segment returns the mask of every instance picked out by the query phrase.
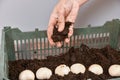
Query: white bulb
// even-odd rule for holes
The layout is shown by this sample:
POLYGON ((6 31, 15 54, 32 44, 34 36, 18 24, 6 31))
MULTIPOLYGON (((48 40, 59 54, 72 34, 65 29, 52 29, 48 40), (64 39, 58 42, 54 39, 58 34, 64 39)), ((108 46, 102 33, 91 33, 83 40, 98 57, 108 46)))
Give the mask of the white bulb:
POLYGON ((36 73, 37 80, 38 79, 49 79, 52 75, 52 71, 49 69, 45 67, 41 67, 43 68, 39 68, 36 73))
POLYGON ((86 69, 85 66, 79 63, 75 63, 77 64, 73 64, 70 69, 71 69, 71 72, 76 74, 83 73, 84 73, 86 69))
POLYGON ((30 70, 26 70, 22 71, 19 75, 19 80, 34 80, 35 78, 35 77, 34 73, 30 70))
POLYGON ((89 71, 91 71, 93 73, 98 75, 103 74, 103 69, 100 65, 96 64, 94 64, 89 67, 89 71))
POLYGON ((86 79, 89 80, 93 80, 90 78, 86 79))
POLYGON ((56 74, 63 77, 66 75, 68 75, 70 71, 70 68, 67 66, 63 64, 58 66, 57 66, 55 70, 55 74, 56 74))
POLYGON ((115 64, 110 66, 108 71, 111 76, 120 76, 120 65, 115 64))

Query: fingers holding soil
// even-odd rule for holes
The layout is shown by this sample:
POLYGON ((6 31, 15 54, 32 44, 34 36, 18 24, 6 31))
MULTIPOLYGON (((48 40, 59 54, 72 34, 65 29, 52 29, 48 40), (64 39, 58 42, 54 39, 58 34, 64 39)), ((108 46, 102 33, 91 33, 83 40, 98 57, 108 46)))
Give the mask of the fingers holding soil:
POLYGON ((57 27, 54 27, 53 32, 52 38, 54 42, 60 42, 65 41, 66 38, 68 38, 69 30, 69 28, 72 23, 70 22, 65 22, 65 26, 63 31, 61 32, 59 32, 57 27))

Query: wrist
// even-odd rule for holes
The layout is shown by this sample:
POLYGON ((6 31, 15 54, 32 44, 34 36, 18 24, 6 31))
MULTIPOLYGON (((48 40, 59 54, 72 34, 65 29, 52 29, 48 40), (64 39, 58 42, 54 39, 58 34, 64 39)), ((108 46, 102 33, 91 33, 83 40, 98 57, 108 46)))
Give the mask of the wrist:
POLYGON ((86 3, 88 0, 74 0, 78 3, 79 7, 86 3))

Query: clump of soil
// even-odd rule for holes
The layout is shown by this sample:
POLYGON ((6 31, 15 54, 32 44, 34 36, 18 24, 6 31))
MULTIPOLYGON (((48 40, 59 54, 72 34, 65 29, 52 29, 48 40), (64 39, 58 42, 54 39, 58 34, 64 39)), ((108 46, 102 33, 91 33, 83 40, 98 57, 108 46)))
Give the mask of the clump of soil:
MULTIPOLYGON (((68 52, 65 53, 60 55, 52 56, 48 56, 47 59, 41 60, 36 60, 38 59, 32 60, 21 60, 13 61, 9 61, 9 76, 10 80, 18 80, 19 73, 22 71, 26 69, 28 69, 32 70, 35 74, 38 68, 39 69, 41 67, 47 67, 52 70, 53 74, 49 80, 86 80, 90 78, 93 80, 107 80, 105 79, 115 78, 115 77, 110 76, 108 72, 108 69, 110 65, 115 64, 120 64, 120 50, 118 53, 118 51, 114 49, 109 46, 107 46, 103 48, 99 49, 95 48, 90 48, 87 46, 83 44, 79 47, 81 48, 77 48, 71 47, 68 52), (61 77, 55 74, 54 71, 57 66, 61 64, 65 64, 70 67, 70 66, 75 63, 79 63, 83 64, 86 68, 87 69, 85 73, 84 74, 80 74, 82 73, 76 75, 71 72, 67 75, 65 77, 61 77), (100 75, 96 75, 93 73, 89 71, 88 72, 88 67, 92 64, 98 64, 102 66, 104 71, 104 73, 100 75)), ((39 79, 34 79, 37 80, 39 79)))
POLYGON ((70 22, 65 22, 65 26, 63 31, 61 32, 59 32, 57 27, 54 27, 53 32, 52 38, 54 42, 58 42, 61 41, 59 42, 66 40, 64 39, 68 37, 69 29, 69 28, 72 23, 70 22))

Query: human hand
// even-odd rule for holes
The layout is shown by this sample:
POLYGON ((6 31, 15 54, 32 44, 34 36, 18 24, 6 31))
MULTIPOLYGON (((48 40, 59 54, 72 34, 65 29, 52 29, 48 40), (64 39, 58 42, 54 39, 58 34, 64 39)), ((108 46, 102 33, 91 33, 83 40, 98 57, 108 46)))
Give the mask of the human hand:
MULTIPOLYGON (((48 28, 47 32, 49 43, 53 46, 54 45, 58 45, 56 46, 61 47, 62 43, 61 45, 61 42, 56 42, 56 43, 52 40, 51 36, 53 35, 53 30, 57 23, 58 31, 60 32, 64 30, 65 22, 70 22, 74 23, 76 19, 80 6, 84 4, 84 3, 88 1, 89 0, 59 0, 58 4, 56 5, 50 17, 49 24, 48 23, 48 28)), ((73 25, 74 24, 70 25, 69 29, 68 38, 65 39, 65 41, 67 44, 70 40, 71 35, 72 37, 73 31, 73 25)))

